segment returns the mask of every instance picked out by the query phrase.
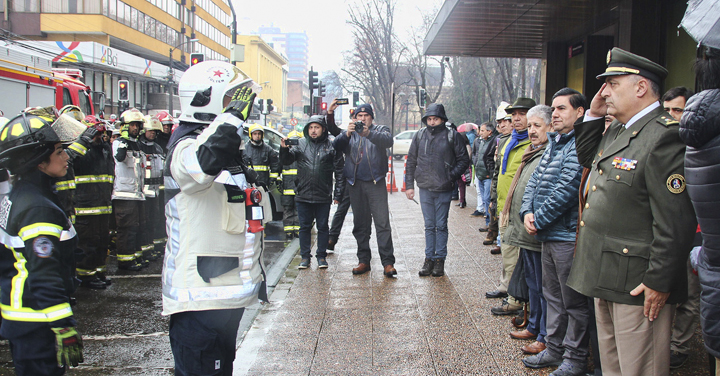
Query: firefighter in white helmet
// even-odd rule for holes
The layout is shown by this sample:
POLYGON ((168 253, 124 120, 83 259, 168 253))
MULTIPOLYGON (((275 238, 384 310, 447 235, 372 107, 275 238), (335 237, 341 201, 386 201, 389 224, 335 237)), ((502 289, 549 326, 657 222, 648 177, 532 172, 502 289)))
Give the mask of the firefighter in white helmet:
POLYGON ((162 279, 163 289, 163 315, 171 315, 169 333, 177 375, 202 374, 232 375, 237 329, 245 307, 255 303, 260 299, 267 300, 262 261, 262 233, 256 225, 261 221, 272 220, 270 207, 265 190, 252 188, 255 173, 242 164, 242 143, 243 123, 250 113, 256 95, 251 88, 257 86, 234 65, 218 61, 206 61, 190 67, 183 75, 178 87, 182 112, 179 125, 170 138, 164 173, 168 240, 166 247, 162 279), (255 206, 246 211, 249 204, 255 206))
POLYGON ((115 171, 114 188, 112 194, 114 212, 116 220, 116 250, 119 269, 132 271, 139 271, 143 266, 140 230, 145 221, 144 208, 145 195, 143 191, 144 181, 145 156, 140 149, 137 140, 144 124, 144 116, 139 110, 132 108, 122 113, 119 120, 121 124, 121 136, 114 141, 112 147, 115 164, 115 171))

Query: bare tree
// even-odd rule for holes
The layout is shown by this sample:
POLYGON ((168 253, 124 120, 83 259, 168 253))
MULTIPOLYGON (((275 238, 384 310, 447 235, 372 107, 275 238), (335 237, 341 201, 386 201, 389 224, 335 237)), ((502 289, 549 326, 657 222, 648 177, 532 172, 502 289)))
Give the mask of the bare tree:
POLYGON ((407 49, 399 41, 394 29, 395 0, 368 0, 358 2, 350 7, 349 12, 350 20, 347 22, 351 25, 354 39, 354 49, 345 52, 345 67, 340 70, 347 76, 344 80, 346 90, 351 91, 360 91, 368 102, 372 103, 377 123, 389 123, 391 119, 392 101, 391 86, 395 83, 400 64, 407 49))

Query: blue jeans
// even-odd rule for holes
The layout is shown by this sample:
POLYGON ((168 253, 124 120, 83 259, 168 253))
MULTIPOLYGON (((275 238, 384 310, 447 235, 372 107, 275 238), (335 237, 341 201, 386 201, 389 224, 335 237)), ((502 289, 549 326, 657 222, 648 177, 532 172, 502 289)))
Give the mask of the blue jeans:
POLYGON ((327 249, 329 233, 328 222, 331 203, 311 203, 296 201, 296 205, 300 226, 299 234, 300 248, 300 253, 302 258, 311 258, 311 232, 314 219, 315 220, 317 231, 317 250, 316 254, 317 258, 323 258, 327 256, 326 249, 327 249))
POLYGON ((490 212, 489 208, 490 200, 490 195, 492 179, 481 179, 476 176, 477 205, 476 210, 480 212, 486 213, 486 226, 489 225, 490 219, 490 212))
POLYGON ((425 252, 426 258, 434 260, 444 260, 447 255, 448 227, 447 226, 449 210, 451 202, 452 191, 440 192, 430 191, 419 187, 420 199, 420 203, 424 219, 426 245, 425 252))
POLYGON ((542 253, 522 248, 520 250, 521 255, 524 259, 525 267, 525 277, 528 287, 530 310, 527 330, 537 335, 537 341, 545 343, 545 337, 547 333, 546 327, 547 307, 547 303, 543 295, 542 282, 542 253))

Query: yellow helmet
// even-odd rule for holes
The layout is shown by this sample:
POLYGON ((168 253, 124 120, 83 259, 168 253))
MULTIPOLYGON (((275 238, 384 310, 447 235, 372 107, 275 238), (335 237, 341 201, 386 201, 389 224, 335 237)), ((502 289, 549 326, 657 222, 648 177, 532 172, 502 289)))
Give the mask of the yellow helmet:
POLYGON ((304 137, 303 133, 299 132, 295 130, 292 131, 287 134, 288 138, 294 138, 292 137, 302 138, 304 137))
POLYGON ((129 124, 133 122, 140 122, 142 125, 144 122, 144 115, 139 110, 135 108, 130 108, 132 109, 127 110, 121 114, 120 119, 121 124, 129 124))
POLYGON ((251 137, 253 132, 258 131, 262 132, 263 137, 264 135, 264 127, 258 124, 253 124, 249 127, 248 132, 248 133, 251 137))
POLYGON ((85 115, 79 107, 75 105, 67 105, 63 107, 62 107, 59 112, 60 115, 64 114, 68 114, 77 120, 81 122, 85 119, 85 115))
POLYGON ((146 131, 150 131, 150 130, 162 132, 162 125, 158 118, 154 116, 153 116, 148 115, 144 117, 145 124, 144 122, 144 130, 146 131))

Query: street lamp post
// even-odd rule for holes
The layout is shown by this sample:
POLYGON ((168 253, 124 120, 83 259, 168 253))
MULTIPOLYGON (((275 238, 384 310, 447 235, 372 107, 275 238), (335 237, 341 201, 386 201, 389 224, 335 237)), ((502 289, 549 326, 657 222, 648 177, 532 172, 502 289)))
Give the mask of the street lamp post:
POLYGON ((173 63, 173 59, 172 55, 174 50, 185 44, 199 41, 199 39, 192 39, 181 43, 177 45, 169 50, 169 65, 168 84, 169 92, 168 90, 169 98, 169 112, 172 117, 173 115, 173 85, 174 74, 173 63))
POLYGON ((406 132, 408 129, 408 125, 409 107, 410 102, 406 97, 405 103, 404 101, 406 116, 406 123, 405 121, 406 128, 406 132))

